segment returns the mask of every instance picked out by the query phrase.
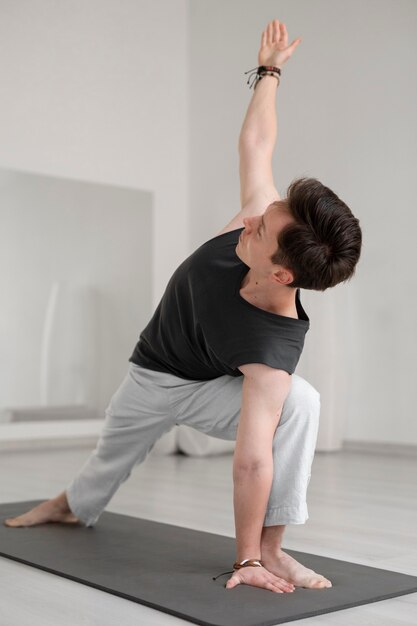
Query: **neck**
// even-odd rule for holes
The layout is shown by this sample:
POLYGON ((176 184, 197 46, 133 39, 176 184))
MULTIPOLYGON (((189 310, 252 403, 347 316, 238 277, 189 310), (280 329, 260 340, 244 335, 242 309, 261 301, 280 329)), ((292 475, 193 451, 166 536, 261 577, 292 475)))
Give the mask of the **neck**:
POLYGON ((290 311, 295 309, 295 301, 297 288, 292 288, 282 284, 267 277, 254 276, 251 269, 245 276, 240 289, 240 294, 257 306, 275 312, 290 311))

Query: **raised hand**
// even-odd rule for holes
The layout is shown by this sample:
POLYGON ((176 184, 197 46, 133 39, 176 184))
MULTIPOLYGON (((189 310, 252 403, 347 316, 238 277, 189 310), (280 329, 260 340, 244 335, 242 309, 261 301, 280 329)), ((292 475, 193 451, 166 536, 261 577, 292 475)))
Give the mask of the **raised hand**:
POLYGON ((281 67, 292 55, 294 51, 301 41, 301 37, 296 39, 288 47, 288 35, 285 24, 275 19, 268 24, 266 29, 262 32, 260 49, 258 53, 258 65, 271 65, 277 67, 281 67))

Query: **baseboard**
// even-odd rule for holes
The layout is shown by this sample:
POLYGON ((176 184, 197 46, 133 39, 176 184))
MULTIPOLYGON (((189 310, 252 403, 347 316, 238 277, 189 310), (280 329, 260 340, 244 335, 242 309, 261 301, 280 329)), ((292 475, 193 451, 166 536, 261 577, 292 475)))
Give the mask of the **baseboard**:
POLYGON ((381 442, 358 441, 354 440, 343 440, 342 451, 356 452, 373 454, 417 458, 417 445, 403 444, 397 444, 381 442))
POLYGON ((47 450, 55 450, 71 448, 88 448, 93 449, 97 442, 98 436, 84 437, 67 437, 38 439, 18 440, 0 441, 0 451, 24 451, 47 450))
MULTIPOLYGON (((53 450, 72 448, 94 448, 97 442, 98 435, 93 436, 89 436, 67 437, 20 440, 0 441, 0 451, 14 451, 53 450)), ((417 445, 403 444, 395 444, 379 442, 344 440, 341 450, 335 452, 344 452, 342 451, 394 456, 416 458, 417 456, 417 445)))
POLYGON ((84 420, 93 420, 102 418, 97 409, 83 405, 62 405, 49 406, 31 406, 7 408, 0 409, 0 423, 32 422, 84 420))

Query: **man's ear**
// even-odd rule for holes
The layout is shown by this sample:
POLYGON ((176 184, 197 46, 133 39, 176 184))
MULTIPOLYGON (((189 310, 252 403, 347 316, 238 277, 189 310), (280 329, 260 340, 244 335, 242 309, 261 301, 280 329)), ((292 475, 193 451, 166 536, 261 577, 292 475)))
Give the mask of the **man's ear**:
POLYGON ((278 284, 279 283, 285 285, 290 283, 293 282, 294 278, 290 270, 287 269, 280 266, 278 270, 274 272, 274 278, 278 284))

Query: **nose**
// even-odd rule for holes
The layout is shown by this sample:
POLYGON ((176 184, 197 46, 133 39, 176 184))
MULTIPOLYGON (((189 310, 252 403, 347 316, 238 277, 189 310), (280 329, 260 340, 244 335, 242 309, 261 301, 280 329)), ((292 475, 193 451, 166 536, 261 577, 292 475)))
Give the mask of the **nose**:
POLYGON ((253 218, 243 218, 243 223, 246 229, 247 228, 249 227, 250 230, 251 223, 251 219, 253 218))

